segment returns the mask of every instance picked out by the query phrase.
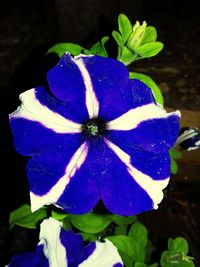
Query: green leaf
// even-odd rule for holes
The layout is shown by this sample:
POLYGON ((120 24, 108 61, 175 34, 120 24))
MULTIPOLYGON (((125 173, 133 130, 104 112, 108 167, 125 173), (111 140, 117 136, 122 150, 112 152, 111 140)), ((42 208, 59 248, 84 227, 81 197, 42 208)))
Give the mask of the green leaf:
POLYGON ((124 264, 124 266, 129 267, 133 267, 134 261, 132 257, 131 257, 125 252, 118 249, 118 251, 121 257, 124 264))
POLYGON ((63 225, 63 229, 66 230, 72 230, 72 226, 68 217, 69 216, 65 217, 62 221, 63 225))
POLYGON ((195 267, 193 260, 193 258, 183 254, 184 253, 180 253, 169 251, 164 251, 161 256, 161 260, 160 261, 161 267, 195 267))
POLYGON ((58 212, 53 210, 51 214, 52 217, 57 220, 60 221, 64 220, 68 215, 67 214, 62 212, 58 212))
POLYGON ((127 225, 121 225, 119 226, 115 226, 114 236, 115 235, 126 235, 127 233, 127 225))
POLYGON ((156 101, 158 103, 162 106, 164 105, 164 101, 161 91, 154 81, 148 76, 143 74, 134 72, 130 72, 129 74, 131 79, 132 78, 137 79, 145 83, 152 91, 156 101))
POLYGON ((111 219, 105 215, 101 214, 89 213, 82 215, 69 215, 69 219, 72 225, 78 229, 84 232, 94 234, 99 233, 105 229, 111 222, 111 219))
POLYGON ((107 215, 113 222, 120 226, 121 225, 127 225, 137 221, 137 217, 135 216, 122 216, 115 214, 110 214, 108 215, 107 215))
POLYGON ((171 162, 170 169, 170 173, 175 174, 178 172, 178 165, 174 159, 170 157, 171 162))
POLYGON ((167 250, 162 253, 160 263, 161 263, 161 267, 193 267, 195 266, 193 260, 194 258, 187 255, 189 249, 188 245, 187 240, 181 237, 178 237, 174 239, 170 238, 168 240, 168 250, 167 250))
POLYGON ((137 57, 137 54, 136 54, 132 51, 126 47, 125 46, 122 50, 121 54, 121 58, 119 60, 125 64, 126 65, 128 65, 135 61, 137 57))
POLYGON ((116 246, 123 261, 124 254, 128 255, 131 259, 132 257, 132 266, 133 264, 133 263, 138 261, 143 263, 145 259, 145 251, 144 249, 139 243, 128 236, 120 235, 116 235, 118 236, 113 236, 105 237, 108 239, 116 246))
POLYGON ((177 252, 181 252, 187 254, 189 250, 188 244, 186 240, 187 239, 185 239, 181 237, 178 237, 173 240, 172 238, 170 238, 168 240, 168 248, 170 251, 177 252))
POLYGON ((170 171, 172 174, 176 174, 178 171, 178 165, 176 161, 176 159, 180 159, 182 157, 182 153, 178 150, 174 148, 173 148, 169 151, 170 157, 171 162, 170 171))
POLYGON ((156 41, 157 37, 157 32, 155 27, 151 26, 147 26, 146 29, 145 34, 143 38, 142 43, 143 44, 156 41))
POLYGON ((81 234, 83 238, 84 241, 92 242, 97 240, 97 238, 98 240, 97 235, 92 234, 83 232, 79 232, 79 234, 81 234))
POLYGON ((174 148, 173 147, 170 151, 170 155, 171 155, 173 159, 178 159, 182 158, 182 154, 181 151, 178 150, 174 148))
POLYGON ((69 52, 70 54, 74 56, 78 55, 85 50, 84 49, 84 48, 77 44, 71 43, 59 43, 55 45, 50 48, 47 52, 47 54, 52 53, 56 53, 59 57, 60 59, 65 52, 69 52))
POLYGON ((32 213, 30 205, 26 204, 22 205, 22 206, 10 213, 9 222, 10 227, 11 229, 14 225, 18 225, 23 227, 31 229, 35 229, 40 221, 47 217, 47 212, 45 207, 43 207, 36 211, 32 213))
POLYGON ((140 54, 140 57, 145 58, 152 57, 156 55, 162 50, 164 46, 163 43, 159 42, 149 42, 151 43, 147 43, 142 45, 133 51, 135 51, 139 56, 140 54))
POLYGON ((112 35, 115 40, 117 43, 119 47, 123 48, 124 47, 124 43, 121 35, 116 31, 112 31, 112 35))
POLYGON ((129 37, 132 32, 132 27, 131 23, 128 18, 125 14, 120 14, 118 17, 118 22, 119 32, 121 33, 124 43, 126 43, 126 41, 127 41, 129 37))
POLYGON ((141 244, 142 247, 146 247, 147 246, 148 238, 148 233, 146 227, 141 223, 137 222, 133 224, 132 225, 129 231, 128 236, 132 238, 135 242, 136 241, 141 244))
POLYGON ((109 39, 110 38, 106 36, 104 37, 98 42, 91 47, 89 51, 90 51, 90 54, 99 55, 99 56, 108 57, 107 52, 105 48, 105 44, 109 39))

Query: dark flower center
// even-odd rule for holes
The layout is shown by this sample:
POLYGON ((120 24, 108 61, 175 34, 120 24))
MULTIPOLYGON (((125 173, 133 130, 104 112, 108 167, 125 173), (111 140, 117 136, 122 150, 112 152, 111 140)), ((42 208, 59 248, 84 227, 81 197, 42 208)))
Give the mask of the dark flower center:
POLYGON ((97 136, 99 136, 103 134, 103 133, 106 129, 106 122, 103 120, 99 118, 93 118, 91 119, 90 119, 84 123, 83 122, 82 129, 82 133, 88 137, 97 136))

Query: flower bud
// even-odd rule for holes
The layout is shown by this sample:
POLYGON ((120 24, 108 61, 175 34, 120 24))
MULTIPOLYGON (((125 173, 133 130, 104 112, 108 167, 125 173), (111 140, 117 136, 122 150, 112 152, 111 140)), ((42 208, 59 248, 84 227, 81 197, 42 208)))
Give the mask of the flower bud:
POLYGON ((146 21, 143 21, 142 26, 137 20, 135 24, 133 27, 132 33, 131 34, 129 38, 127 43, 127 47, 131 50, 133 50, 139 47, 143 39, 146 29, 147 24, 146 21))

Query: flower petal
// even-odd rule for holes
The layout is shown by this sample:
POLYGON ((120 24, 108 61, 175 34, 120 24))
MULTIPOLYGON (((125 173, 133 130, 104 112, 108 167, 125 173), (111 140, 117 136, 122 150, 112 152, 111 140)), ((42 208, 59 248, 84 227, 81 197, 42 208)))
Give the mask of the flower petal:
POLYGON ((116 248, 110 241, 105 239, 105 242, 99 242, 99 241, 90 243, 84 248, 84 242, 82 237, 80 234, 76 234, 71 231, 67 231, 62 228, 62 223, 50 217, 42 222, 40 226, 40 236, 39 234, 40 241, 35 252, 29 252, 20 254, 13 257, 10 263, 6 267, 28 267, 26 266, 35 267, 73 267, 77 266, 82 267, 92 266, 99 267, 104 266, 108 267, 112 267, 117 266, 122 267, 123 265, 122 261, 116 248))
POLYGON ((109 147, 103 158, 108 161, 109 157, 112 163, 110 164, 109 169, 102 180, 101 189, 101 197, 106 207, 113 213, 124 215, 132 215, 149 210, 157 208, 163 197, 162 191, 167 185, 169 181, 169 175, 170 165, 169 156, 165 154, 163 160, 155 154, 150 153, 145 156, 145 154, 141 154, 137 151, 129 149, 129 154, 124 151, 119 147, 105 139, 105 141, 109 147), (152 158, 154 154, 155 158, 152 158))
POLYGON ((54 266, 61 267, 68 267, 67 260, 66 250, 64 245, 62 244, 60 239, 60 235, 62 224, 63 223, 59 222, 52 218, 50 218, 45 220, 41 223, 40 230, 40 237, 39 235, 40 240, 39 245, 43 245, 43 250, 44 254, 48 260, 49 262, 49 267, 56 267, 54 266))
POLYGON ((49 267, 49 265, 48 261, 43 252, 43 245, 38 245, 36 252, 27 252, 16 255, 12 257, 11 262, 5 267, 28 267, 26 266, 33 267, 49 267))
POLYGON ((108 123, 108 128, 110 130, 107 136, 110 140, 117 144, 121 140, 123 140, 124 146, 131 147, 138 147, 152 152, 161 153, 166 151, 170 149, 175 144, 179 131, 180 112, 178 111, 168 113, 163 109, 153 104, 148 104, 135 109, 130 110, 124 114, 120 117, 108 123))
POLYGON ((55 204, 62 194, 72 178, 76 173, 84 162, 88 151, 88 147, 86 142, 80 145, 80 137, 78 140, 73 137, 72 140, 68 139, 66 144, 61 144, 60 146, 54 147, 45 151, 40 154, 36 155, 31 159, 29 161, 27 165, 27 172, 31 191, 30 195, 31 201, 31 208, 33 212, 38 209, 44 205, 55 204))
POLYGON ((32 89, 27 91, 20 95, 20 98, 22 102, 21 106, 14 112, 10 116, 10 122, 12 130, 14 137, 15 146, 17 151, 23 155, 28 156, 40 152, 40 150, 54 143, 67 133, 73 135, 81 132, 81 125, 66 118, 69 113, 65 106, 64 106, 58 101, 51 97, 46 93, 44 88, 40 87, 41 88, 32 89))
POLYGON ((92 267, 90 266, 100 267, 104 266, 109 267, 115 267, 113 266, 123 267, 123 263, 119 254, 116 247, 107 239, 106 238, 104 242, 95 241, 95 248, 92 254, 84 261, 80 264, 77 266, 82 267, 92 267))
POLYGON ((116 118, 120 116, 129 110, 135 107, 153 102, 155 101, 153 95, 151 91, 145 84, 138 80, 134 79, 129 79, 129 74, 127 68, 120 62, 116 60, 110 58, 106 58, 98 56, 93 56, 91 57, 82 57, 82 60, 87 71, 90 77, 94 92, 99 103, 99 117, 106 120, 111 120, 116 118))
MULTIPOLYGON (((68 106, 71 111, 71 117, 74 113, 79 115, 77 122, 82 122, 88 119, 88 111, 86 105, 86 86, 84 78, 84 74, 82 74, 82 71, 76 63, 75 61, 69 54, 65 53, 62 57, 57 65, 53 68, 49 70, 47 74, 47 78, 50 88, 50 89, 54 96, 64 102, 68 106)), ((70 119, 75 120, 72 116, 70 119)))
POLYGON ((63 194, 56 203, 56 205, 64 209, 66 212, 74 214, 83 214, 88 212, 92 210, 100 199, 99 187, 101 182, 102 174, 104 171, 103 159, 104 149, 105 145, 102 147, 103 141, 95 139, 93 143, 88 141, 88 153, 84 163, 76 172, 70 181, 63 194))
POLYGON ((78 67, 81 73, 84 83, 85 87, 86 101, 86 105, 88 112, 90 118, 98 117, 99 111, 99 103, 97 99, 96 95, 94 91, 93 85, 91 81, 91 78, 85 65, 84 64, 82 59, 85 57, 81 56, 78 56, 80 57, 75 57, 74 62, 78 67))

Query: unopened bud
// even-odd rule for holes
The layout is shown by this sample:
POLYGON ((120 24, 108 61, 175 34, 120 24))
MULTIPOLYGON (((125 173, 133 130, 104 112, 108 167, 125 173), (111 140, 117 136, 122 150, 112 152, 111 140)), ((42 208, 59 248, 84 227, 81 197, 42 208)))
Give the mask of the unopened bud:
POLYGON ((131 50, 133 50, 139 47, 143 39, 146 29, 147 24, 145 20, 142 24, 141 26, 137 20, 134 26, 133 25, 133 30, 129 38, 127 43, 127 47, 131 50))

